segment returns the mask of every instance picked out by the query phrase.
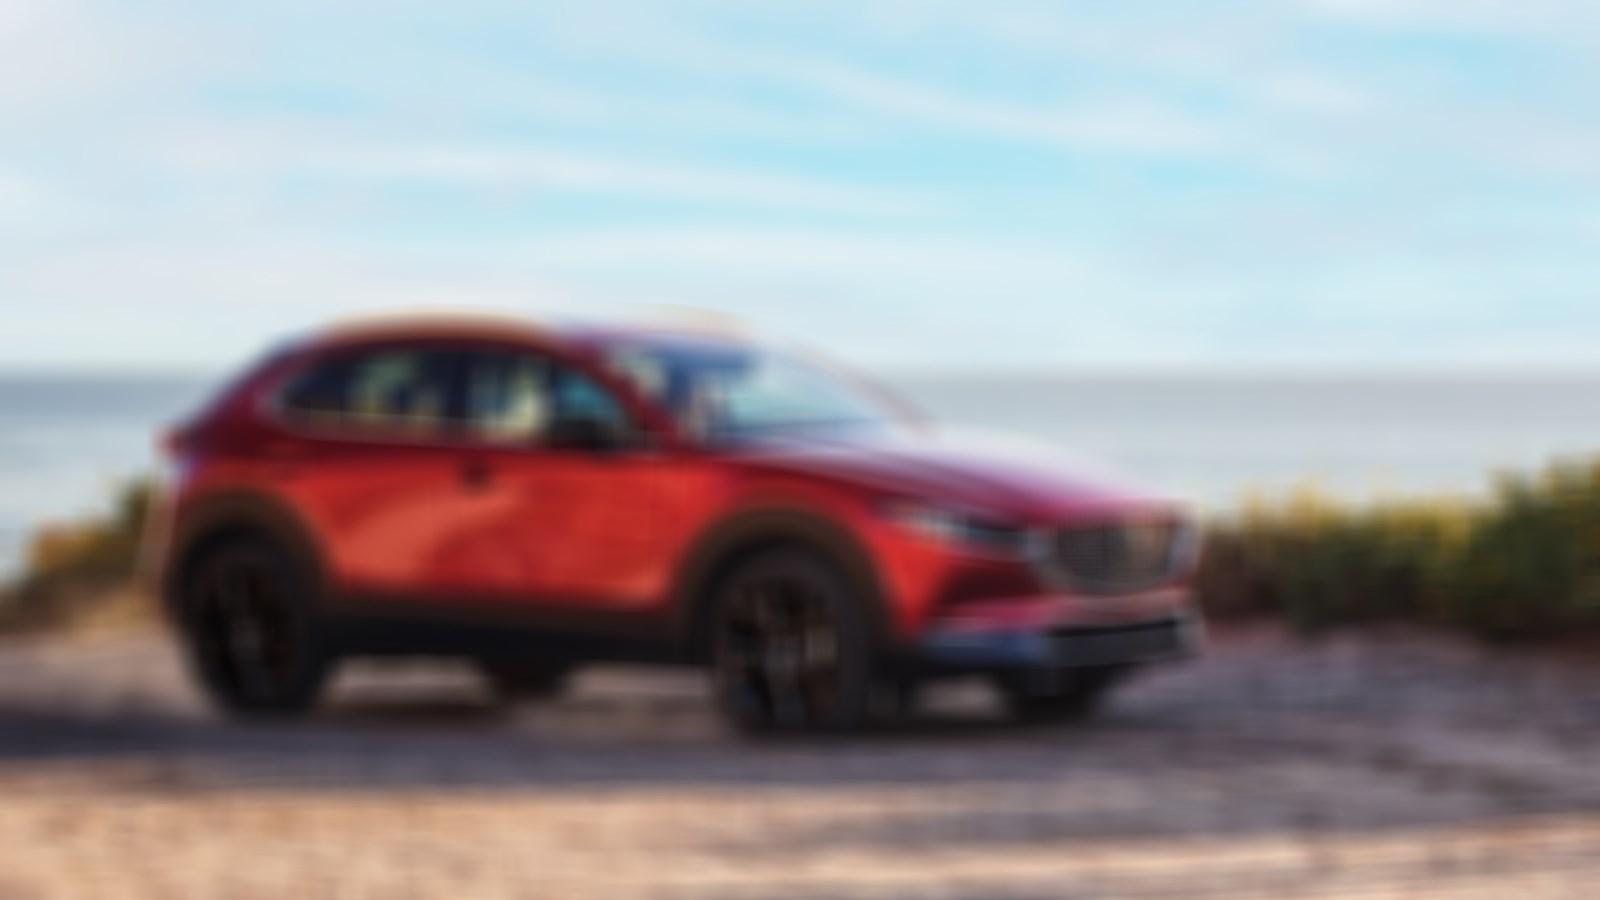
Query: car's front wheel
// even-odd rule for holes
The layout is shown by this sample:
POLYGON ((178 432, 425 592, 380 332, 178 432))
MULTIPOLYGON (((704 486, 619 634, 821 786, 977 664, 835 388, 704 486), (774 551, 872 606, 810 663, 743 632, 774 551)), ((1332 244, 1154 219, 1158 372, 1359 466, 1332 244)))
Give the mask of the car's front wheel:
POLYGON ((870 625, 862 605, 831 566, 810 554, 790 549, 766 553, 740 566, 721 586, 712 614, 710 650, 716 696, 725 715, 741 729, 754 732, 842 731, 866 724, 879 688, 870 625))
POLYGON ((207 551, 186 574, 179 609, 179 625, 193 674, 214 705, 226 712, 243 715, 286 715, 304 712, 315 705, 329 677, 334 659, 311 605, 305 574, 276 546, 264 540, 241 537, 207 551))

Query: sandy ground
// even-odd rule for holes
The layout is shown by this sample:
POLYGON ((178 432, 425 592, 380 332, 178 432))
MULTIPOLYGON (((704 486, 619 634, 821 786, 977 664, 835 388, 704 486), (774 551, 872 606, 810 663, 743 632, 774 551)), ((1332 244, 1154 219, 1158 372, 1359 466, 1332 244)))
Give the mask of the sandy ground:
POLYGON ((490 707, 468 672, 445 664, 350 670, 327 713, 306 724, 267 727, 221 723, 202 711, 162 641, 148 636, 101 637, 43 644, 0 644, 0 900, 130 898, 217 900, 356 898, 988 898, 1600 897, 1600 665, 1495 654, 1432 637, 1389 635, 1303 645, 1269 630, 1223 635, 1206 659, 1153 672, 1130 684, 1095 724, 1030 729, 1004 723, 982 687, 951 685, 912 723, 849 740, 754 742, 729 735, 710 713, 694 673, 595 669, 562 701, 506 711, 490 707))

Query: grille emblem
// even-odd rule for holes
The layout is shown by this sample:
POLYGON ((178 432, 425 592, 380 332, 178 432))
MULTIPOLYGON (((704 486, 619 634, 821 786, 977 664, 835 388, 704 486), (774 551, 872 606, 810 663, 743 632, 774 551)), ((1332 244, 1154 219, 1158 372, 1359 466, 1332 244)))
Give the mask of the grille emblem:
POLYGON ((1077 590, 1099 593, 1119 593, 1136 591, 1158 586, 1171 576, 1178 555, 1176 549, 1183 529, 1174 522, 1149 520, 1089 526, 1069 526, 1053 532, 1045 542, 1043 560, 1048 574, 1077 590))

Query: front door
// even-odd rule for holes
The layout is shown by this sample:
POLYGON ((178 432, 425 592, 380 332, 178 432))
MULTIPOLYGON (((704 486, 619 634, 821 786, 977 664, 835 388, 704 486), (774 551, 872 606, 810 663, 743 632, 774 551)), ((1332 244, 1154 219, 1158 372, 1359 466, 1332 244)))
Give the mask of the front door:
POLYGON ((574 366, 530 352, 507 350, 468 353, 465 358, 465 407, 470 446, 464 447, 464 464, 469 472, 462 521, 473 525, 457 529, 452 550, 456 576, 480 594, 502 603, 601 610, 639 609, 658 597, 673 560, 667 542, 672 516, 670 462, 639 444, 639 430, 623 405, 596 381, 574 366))

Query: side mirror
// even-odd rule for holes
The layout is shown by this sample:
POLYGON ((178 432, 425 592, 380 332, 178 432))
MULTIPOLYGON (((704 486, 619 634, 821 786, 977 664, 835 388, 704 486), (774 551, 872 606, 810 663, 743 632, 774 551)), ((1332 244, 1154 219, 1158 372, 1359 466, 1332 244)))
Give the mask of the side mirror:
POLYGON ((543 442, 545 447, 603 453, 624 449, 626 443, 618 432, 607 423, 595 417, 579 415, 570 415, 558 418, 552 423, 543 442))

